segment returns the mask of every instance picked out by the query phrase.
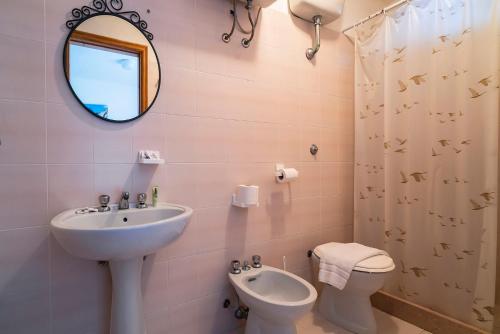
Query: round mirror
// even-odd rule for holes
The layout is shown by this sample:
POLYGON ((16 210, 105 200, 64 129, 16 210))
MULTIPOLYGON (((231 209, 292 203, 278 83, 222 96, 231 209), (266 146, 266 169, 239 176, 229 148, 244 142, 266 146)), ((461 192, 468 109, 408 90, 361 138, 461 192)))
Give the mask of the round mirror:
POLYGON ((130 22, 122 17, 111 14, 98 14, 90 17, 82 21, 72 29, 66 41, 64 49, 64 69, 67 81, 73 93, 85 109, 101 119, 114 122, 124 122, 133 120, 145 114, 153 104, 158 94, 160 83, 160 66, 155 49, 143 32, 130 22))

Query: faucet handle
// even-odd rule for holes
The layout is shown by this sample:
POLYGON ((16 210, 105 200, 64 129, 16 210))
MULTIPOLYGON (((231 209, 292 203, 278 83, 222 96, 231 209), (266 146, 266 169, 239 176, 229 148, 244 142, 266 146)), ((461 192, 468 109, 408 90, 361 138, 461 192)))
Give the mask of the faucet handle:
POLYGON ((231 262, 230 273, 235 274, 240 274, 241 272, 240 265, 240 261, 238 260, 234 260, 232 261, 231 262))
POLYGON ((137 208, 146 208, 147 206, 146 202, 147 196, 145 193, 139 193, 137 196, 137 208))
POLYGON ((106 206, 108 205, 110 200, 110 196, 108 195, 100 195, 99 198, 99 202, 101 206, 106 206))
POLYGON ((145 203, 147 198, 147 195, 144 193, 140 193, 137 195, 137 199, 139 203, 145 203))
POLYGON ((122 198, 126 200, 128 200, 130 195, 129 192, 122 192, 122 198))
POLYGON ((250 266, 248 261, 246 260, 243 261, 243 266, 240 268, 244 271, 247 271, 251 269, 251 266, 250 266))
POLYGON ((110 196, 108 195, 100 195, 99 198, 100 207, 98 209, 99 212, 103 212, 110 211, 110 207, 108 205, 110 200, 110 196))
POLYGON ((253 255, 252 258, 252 267, 257 268, 261 268, 262 266, 261 260, 261 256, 259 255, 253 255))

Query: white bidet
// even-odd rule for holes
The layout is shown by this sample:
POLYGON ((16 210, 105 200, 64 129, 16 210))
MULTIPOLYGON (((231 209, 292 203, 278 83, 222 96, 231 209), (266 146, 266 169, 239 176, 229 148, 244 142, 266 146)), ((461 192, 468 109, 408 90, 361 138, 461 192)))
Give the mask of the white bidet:
POLYGON ((311 310, 317 298, 317 293, 314 287, 309 283, 303 279, 293 274, 279 269, 267 266, 263 266, 260 268, 252 268, 237 274, 229 274, 230 281, 236 290, 239 297, 246 306, 250 309, 246 327, 245 334, 297 334, 295 321, 311 310))

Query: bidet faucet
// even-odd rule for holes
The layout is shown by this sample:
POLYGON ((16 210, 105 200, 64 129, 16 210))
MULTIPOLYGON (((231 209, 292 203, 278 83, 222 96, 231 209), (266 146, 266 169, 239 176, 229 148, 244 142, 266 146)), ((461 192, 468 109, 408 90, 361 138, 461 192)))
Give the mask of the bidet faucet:
POLYGON ((253 255, 252 258, 252 267, 257 268, 261 268, 262 266, 261 260, 261 256, 259 255, 253 255))
POLYGON ((122 196, 119 202, 118 209, 120 210, 129 209, 129 192, 124 192, 123 191, 122 196))
POLYGON ((241 272, 240 265, 240 261, 238 260, 234 260, 232 261, 231 262, 230 273, 233 274, 240 274, 241 272))
POLYGON ((243 261, 243 266, 240 268, 244 271, 247 271, 251 269, 251 266, 250 266, 248 261, 246 260, 243 261))

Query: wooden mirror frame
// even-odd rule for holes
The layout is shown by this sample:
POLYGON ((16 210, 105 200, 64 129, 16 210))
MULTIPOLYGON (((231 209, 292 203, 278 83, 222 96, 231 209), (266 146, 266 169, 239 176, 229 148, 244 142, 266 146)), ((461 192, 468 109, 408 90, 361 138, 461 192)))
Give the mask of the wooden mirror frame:
MULTIPOLYGON (((75 31, 69 36, 67 43, 75 42, 121 51, 137 54, 139 59, 139 90, 140 104, 139 102, 140 113, 144 113, 146 111, 148 102, 148 85, 148 47, 143 45, 129 42, 117 39, 99 35, 81 31, 75 31)), ((65 47, 65 72, 68 80, 70 80, 69 58, 70 54, 69 47, 65 47)))

